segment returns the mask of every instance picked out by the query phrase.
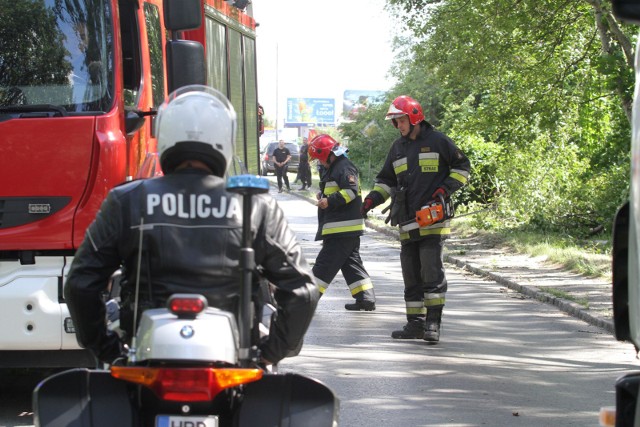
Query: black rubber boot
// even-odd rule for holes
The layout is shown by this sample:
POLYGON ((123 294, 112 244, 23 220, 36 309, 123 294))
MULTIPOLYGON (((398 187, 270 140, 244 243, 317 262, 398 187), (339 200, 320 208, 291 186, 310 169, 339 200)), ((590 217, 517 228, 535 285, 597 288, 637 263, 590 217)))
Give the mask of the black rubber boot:
POLYGON ((401 330, 392 331, 391 337, 395 339, 420 339, 424 337, 425 331, 425 323, 424 319, 418 319, 409 321, 401 330))
POLYGON ((351 311, 358 311, 362 310, 367 311, 374 311, 375 309, 375 302, 373 301, 355 301, 357 302, 345 304, 345 309, 351 311))
POLYGON ((424 334, 423 339, 431 344, 437 344, 439 341, 441 321, 443 309, 443 306, 434 306, 427 309, 426 321, 426 325, 424 334))

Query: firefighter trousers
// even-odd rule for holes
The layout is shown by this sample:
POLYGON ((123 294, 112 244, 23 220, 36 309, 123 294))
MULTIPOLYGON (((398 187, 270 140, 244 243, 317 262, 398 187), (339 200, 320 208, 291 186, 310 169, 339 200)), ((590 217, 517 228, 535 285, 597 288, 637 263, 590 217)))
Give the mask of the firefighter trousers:
POLYGON ((404 298, 406 306, 406 315, 408 321, 425 318, 426 313, 430 307, 436 308, 444 306, 447 283, 443 261, 443 253, 444 241, 439 238, 425 238, 414 242, 403 243, 401 247, 400 258, 404 284, 404 298))
POLYGON ((357 301, 368 301, 375 302, 375 296, 372 282, 364 266, 359 252, 360 246, 360 236, 348 236, 344 237, 333 237, 324 239, 321 249, 316 259, 315 264, 312 270, 320 289, 321 295, 325 292, 339 271, 341 271, 353 297, 357 301))

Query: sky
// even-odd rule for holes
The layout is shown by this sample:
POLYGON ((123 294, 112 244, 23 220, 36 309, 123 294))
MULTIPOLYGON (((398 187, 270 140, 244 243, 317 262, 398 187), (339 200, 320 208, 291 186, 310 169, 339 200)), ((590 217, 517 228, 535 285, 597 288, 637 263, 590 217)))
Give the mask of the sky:
POLYGON ((253 0, 253 15, 258 24, 257 35, 258 100, 265 109, 266 117, 282 126, 286 113, 286 98, 335 98, 336 116, 341 113, 344 90, 384 91, 389 89, 394 81, 386 76, 393 60, 392 44, 393 32, 391 19, 383 9, 385 0, 253 0))

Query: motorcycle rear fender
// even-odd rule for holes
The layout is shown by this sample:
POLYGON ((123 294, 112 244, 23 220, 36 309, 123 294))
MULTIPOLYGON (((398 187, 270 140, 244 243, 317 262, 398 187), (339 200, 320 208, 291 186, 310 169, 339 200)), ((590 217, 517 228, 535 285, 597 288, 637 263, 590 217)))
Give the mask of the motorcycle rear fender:
MULTIPOLYGON (((36 427, 55 426, 64 425, 70 427, 109 427, 113 426, 126 427, 138 425, 137 414, 129 399, 126 383, 113 378, 108 371, 100 371, 84 369, 73 369, 50 376, 39 384, 33 392, 34 423, 36 427)), ((282 426, 327 427, 338 426, 339 402, 332 390, 319 381, 296 374, 284 374, 282 375, 266 375, 259 381, 245 385, 243 402, 237 414, 237 426, 242 427, 254 426, 275 427, 282 426)))
POLYGON ((273 427, 284 426, 329 427, 338 425, 339 401, 331 389, 317 380, 292 373, 264 375, 261 380, 246 385, 243 402, 239 410, 238 417, 240 427, 256 426, 273 427))
POLYGON ((109 371, 101 371, 79 368, 61 372, 48 377, 36 386, 33 393, 34 424, 38 427, 53 426, 82 427, 110 427, 114 426, 127 427, 135 425, 135 413, 128 396, 126 383, 115 379, 111 376, 109 371))
POLYGON ((193 361, 224 362, 235 365, 238 361, 238 339, 239 333, 235 317, 232 313, 210 307, 193 319, 181 319, 164 308, 146 310, 143 314, 137 334, 137 348, 136 354, 138 362, 149 360, 181 360, 185 362, 193 361), (189 330, 191 334, 183 334, 185 328, 189 330))

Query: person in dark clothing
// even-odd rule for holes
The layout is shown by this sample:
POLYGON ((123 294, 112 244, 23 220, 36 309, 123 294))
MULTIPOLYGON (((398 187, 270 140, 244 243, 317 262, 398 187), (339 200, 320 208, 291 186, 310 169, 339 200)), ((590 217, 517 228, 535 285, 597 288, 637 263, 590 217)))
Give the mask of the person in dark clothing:
POLYGON ((393 101, 386 116, 400 132, 400 136, 392 145, 381 170, 376 177, 373 190, 367 195, 363 203, 362 213, 365 217, 368 211, 392 197, 390 220, 392 225, 398 225, 400 229, 401 250, 400 255, 402 271, 405 288, 404 293, 407 323, 402 329, 392 332, 392 337, 398 339, 422 339, 432 344, 438 343, 440 336, 440 329, 447 285, 443 261, 443 243, 451 232, 449 220, 429 225, 421 225, 416 221, 417 213, 428 203, 441 198, 448 202, 451 194, 469 181, 470 162, 461 150, 445 135, 437 130, 425 120, 422 108, 418 102, 407 96, 400 96, 393 101))
POLYGON ((341 271, 355 301, 345 305, 345 309, 353 311, 375 311, 375 297, 373 285, 360 257, 360 238, 365 228, 364 220, 360 212, 362 201, 357 169, 345 155, 346 150, 341 147, 335 150, 336 142, 330 135, 318 135, 309 144, 309 156, 318 160, 326 168, 320 180, 318 198, 318 228, 315 240, 323 240, 322 247, 314 264, 313 273, 320 288, 320 292, 324 293, 338 272, 341 271))
POLYGON ((298 168, 300 180, 302 184, 300 190, 304 190, 311 187, 312 183, 311 172, 309 161, 308 148, 309 147, 307 138, 304 137, 303 144, 300 148, 300 153, 299 164, 298 168))
POLYGON ((283 190, 283 179, 286 186, 287 191, 290 191, 290 186, 288 176, 288 165, 291 159, 291 154, 288 148, 285 147, 285 140, 280 140, 277 148, 273 150, 274 164, 274 168, 276 173, 279 192, 280 194, 283 190))
MULTIPOLYGON (((136 277, 140 280, 138 299, 140 309, 163 307, 173 293, 196 293, 204 295, 210 306, 237 313, 240 289, 238 270, 242 244, 243 213, 241 196, 227 191, 224 178, 234 154, 236 116, 232 106, 222 94, 209 87, 196 85, 184 87, 173 93, 158 111, 156 123, 160 161, 164 176, 130 182, 110 190, 74 258, 63 290, 80 345, 92 351, 101 362, 110 363, 123 354, 123 343, 117 334, 107 329, 105 315, 106 311, 102 296, 114 271, 122 269, 120 322, 128 340, 136 329, 131 317, 136 299, 136 277)), ((267 339, 259 344, 262 363, 271 364, 297 352, 313 316, 320 294, 314 278, 282 210, 270 195, 262 194, 252 197, 251 231, 256 266, 255 291, 259 288, 258 271, 276 287, 275 298, 278 310, 267 339)))

